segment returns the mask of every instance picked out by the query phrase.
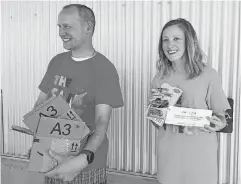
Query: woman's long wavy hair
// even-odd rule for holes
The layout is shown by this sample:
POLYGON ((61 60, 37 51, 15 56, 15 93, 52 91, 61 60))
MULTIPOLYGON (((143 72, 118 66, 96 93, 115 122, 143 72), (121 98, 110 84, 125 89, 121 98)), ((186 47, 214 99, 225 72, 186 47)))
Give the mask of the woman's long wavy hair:
POLYGON ((187 59, 185 63, 185 69, 188 75, 188 79, 192 79, 199 75, 203 70, 206 64, 205 65, 206 60, 206 56, 201 49, 199 45, 196 33, 191 23, 184 19, 180 18, 174 20, 172 20, 165 24, 165 25, 162 30, 159 41, 159 48, 158 46, 159 54, 159 59, 157 62, 157 70, 161 73, 161 77, 163 77, 167 75, 171 73, 169 72, 173 70, 172 63, 165 55, 163 49, 163 41, 162 37, 163 35, 163 31, 168 27, 173 26, 171 25, 176 25, 184 32, 185 38, 185 51, 187 55, 187 59))

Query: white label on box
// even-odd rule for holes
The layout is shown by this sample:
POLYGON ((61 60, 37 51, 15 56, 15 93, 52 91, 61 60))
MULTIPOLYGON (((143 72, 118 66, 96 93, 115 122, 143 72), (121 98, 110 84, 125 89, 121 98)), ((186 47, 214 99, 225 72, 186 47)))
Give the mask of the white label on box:
POLYGON ((165 123, 167 124, 180 125, 185 126, 189 126, 204 127, 204 125, 210 125, 210 123, 207 119, 206 116, 211 117, 212 115, 212 110, 200 109, 196 109, 179 107, 170 106, 168 109, 165 123))
POLYGON ((52 139, 51 147, 50 149, 61 155, 65 156, 68 155, 78 155, 81 150, 80 151, 81 144, 83 144, 80 140, 76 140, 60 139, 52 139))

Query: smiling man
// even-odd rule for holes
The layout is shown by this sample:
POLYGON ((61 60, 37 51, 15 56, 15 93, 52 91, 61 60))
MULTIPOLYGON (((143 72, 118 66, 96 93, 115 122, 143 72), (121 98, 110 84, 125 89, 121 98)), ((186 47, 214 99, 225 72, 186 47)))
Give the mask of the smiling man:
POLYGON ((103 184, 107 183, 106 170, 106 163, 108 148, 108 139, 106 134, 111 114, 112 108, 123 107, 123 101, 119 81, 119 77, 113 64, 104 56, 93 48, 92 39, 95 27, 95 17, 93 11, 85 5, 75 4, 71 4, 64 7, 59 14, 58 19, 59 35, 63 42, 63 47, 70 51, 56 55, 50 62, 46 73, 39 86, 40 92, 39 96, 34 106, 39 105, 52 96, 61 94, 91 130, 96 130, 88 139, 83 150, 78 156, 65 159, 61 159, 61 157, 50 150, 50 155, 53 161, 58 161, 56 168, 46 173, 45 184, 58 184, 66 181, 70 181, 75 184, 103 184))

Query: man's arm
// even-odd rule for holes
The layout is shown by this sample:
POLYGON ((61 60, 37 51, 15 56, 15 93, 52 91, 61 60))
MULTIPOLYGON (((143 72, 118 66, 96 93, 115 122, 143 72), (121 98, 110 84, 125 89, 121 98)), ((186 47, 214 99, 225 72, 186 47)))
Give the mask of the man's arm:
POLYGON ((90 136, 84 148, 85 150, 89 150, 95 153, 99 147, 102 143, 105 137, 105 135, 107 131, 111 115, 112 111, 112 107, 108 106, 110 105, 102 104, 98 104, 100 105, 96 105, 95 112, 95 121, 96 129, 94 133, 90 136))

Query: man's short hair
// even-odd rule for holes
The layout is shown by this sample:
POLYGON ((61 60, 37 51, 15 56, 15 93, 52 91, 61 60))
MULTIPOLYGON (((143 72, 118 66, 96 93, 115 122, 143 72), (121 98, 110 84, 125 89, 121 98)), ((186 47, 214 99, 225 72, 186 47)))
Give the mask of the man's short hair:
POLYGON ((93 10, 85 5, 79 4, 70 4, 65 6, 64 5, 63 10, 68 8, 75 7, 78 9, 79 14, 80 18, 81 16, 85 22, 90 23, 91 23, 90 26, 91 24, 92 33, 94 33, 95 27, 95 16, 93 10))

